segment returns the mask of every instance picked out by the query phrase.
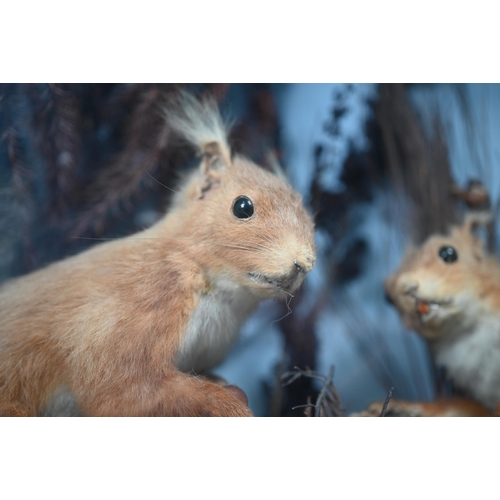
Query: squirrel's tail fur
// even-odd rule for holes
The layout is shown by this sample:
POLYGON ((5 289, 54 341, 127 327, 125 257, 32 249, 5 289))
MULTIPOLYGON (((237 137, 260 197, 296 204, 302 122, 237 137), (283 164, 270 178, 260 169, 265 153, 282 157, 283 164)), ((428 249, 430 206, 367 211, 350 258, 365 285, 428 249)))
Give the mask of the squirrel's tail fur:
POLYGON ((164 109, 164 115, 172 131, 187 141, 196 148, 199 154, 211 156, 215 148, 228 165, 231 161, 231 154, 228 142, 228 133, 231 126, 223 120, 216 102, 212 97, 197 98, 185 90, 181 90, 177 96, 168 102, 164 109))

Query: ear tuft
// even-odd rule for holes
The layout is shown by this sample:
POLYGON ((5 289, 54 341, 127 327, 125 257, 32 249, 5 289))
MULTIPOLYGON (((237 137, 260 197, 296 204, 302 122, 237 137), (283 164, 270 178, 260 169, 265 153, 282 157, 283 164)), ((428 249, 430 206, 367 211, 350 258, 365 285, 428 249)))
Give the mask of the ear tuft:
POLYGON ((169 100, 163 110, 166 120, 172 131, 195 147, 200 155, 211 157, 219 156, 227 167, 231 165, 231 154, 228 142, 229 124, 223 120, 216 102, 210 95, 200 99, 183 89, 179 94, 169 100))
POLYGON ((200 166, 202 178, 198 188, 198 198, 203 199, 208 192, 219 185, 221 180, 220 169, 231 166, 231 153, 228 143, 229 124, 222 119, 217 103, 213 98, 209 96, 199 99, 187 91, 182 91, 168 102, 163 111, 168 124, 172 131, 195 147, 199 155, 204 157, 200 166))

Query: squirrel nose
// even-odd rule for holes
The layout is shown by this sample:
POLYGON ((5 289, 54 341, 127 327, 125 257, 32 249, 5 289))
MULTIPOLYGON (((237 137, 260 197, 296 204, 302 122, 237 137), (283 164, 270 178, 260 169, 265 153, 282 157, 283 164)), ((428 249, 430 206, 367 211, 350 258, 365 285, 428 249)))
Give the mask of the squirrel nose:
POLYGON ((419 286, 417 282, 414 281, 407 278, 403 277, 400 282, 400 290, 402 294, 406 295, 410 295, 414 293, 418 290, 419 286))
POLYGON ((294 259, 294 263, 296 271, 299 273, 307 273, 313 269, 314 263, 308 258, 305 259, 300 261, 296 259, 294 259))
POLYGON ((384 283, 385 300, 389 303, 395 305, 395 300, 402 295, 405 296, 411 296, 416 293, 419 287, 419 283, 415 281, 409 276, 405 274, 402 275, 390 274, 384 283))

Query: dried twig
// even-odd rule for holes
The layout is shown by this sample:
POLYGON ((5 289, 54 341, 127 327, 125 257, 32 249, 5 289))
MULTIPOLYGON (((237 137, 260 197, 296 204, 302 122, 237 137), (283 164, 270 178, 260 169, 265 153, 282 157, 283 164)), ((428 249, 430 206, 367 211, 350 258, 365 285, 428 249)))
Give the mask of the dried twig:
POLYGON ((163 98, 161 90, 156 87, 146 88, 144 93, 139 95, 138 100, 127 123, 126 138, 126 146, 111 162, 107 167, 101 170, 96 180, 89 184, 83 195, 87 203, 86 208, 79 214, 77 222, 72 232, 72 236, 80 236, 87 233, 92 228, 96 234, 101 234, 104 230, 107 217, 113 211, 117 212, 124 207, 130 207, 132 197, 141 195, 141 187, 151 185, 151 179, 146 174, 155 174, 160 166, 160 160, 169 143, 169 137, 168 128, 158 112, 159 104, 163 98))
POLYGON ((394 391, 394 387, 391 387, 384 402, 384 404, 381 412, 380 417, 385 417, 387 411, 388 405, 392 397, 394 391))
POLYGON ((342 406, 339 395, 333 384, 334 368, 332 364, 328 377, 322 374, 307 368, 305 370, 295 366, 294 371, 284 373, 281 378, 283 386, 289 385, 298 379, 304 377, 319 380, 323 385, 315 404, 312 404, 309 396, 308 403, 304 405, 299 405, 292 408, 294 410, 298 408, 306 408, 305 412, 306 416, 311 416, 311 409, 315 408, 314 417, 337 417, 342 416, 345 410, 342 406))

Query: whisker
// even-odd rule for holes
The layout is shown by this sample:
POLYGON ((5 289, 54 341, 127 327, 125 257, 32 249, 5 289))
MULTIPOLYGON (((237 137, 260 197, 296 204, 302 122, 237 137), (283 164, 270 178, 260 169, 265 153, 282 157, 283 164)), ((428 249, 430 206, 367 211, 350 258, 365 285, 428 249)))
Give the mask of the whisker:
POLYGON ((268 241, 267 242, 272 244, 275 243, 272 238, 265 234, 261 234, 260 236, 264 241, 268 241))
POLYGON ((271 251, 273 250, 271 248, 260 243, 257 242, 253 244, 260 248, 271 251))
POLYGON ((146 170, 147 175, 148 175, 156 182, 160 185, 164 187, 172 192, 177 194, 178 192, 162 183, 158 180, 151 174, 147 171, 146 170))
POLYGON ((291 301, 294 296, 290 293, 282 289, 278 289, 281 293, 285 294, 285 302, 288 310, 286 314, 282 317, 278 319, 273 321, 271 324, 272 325, 283 320, 291 314, 292 314, 292 310, 290 306, 291 301))
MULTIPOLYGON (((170 237, 137 237, 133 235, 138 233, 132 233, 131 235, 127 235, 112 237, 95 237, 73 236, 69 236, 70 239, 88 240, 95 241, 124 240, 122 239, 147 240, 176 241, 180 241, 193 242, 192 238, 181 238, 177 235, 170 237)), ((231 248, 253 251, 258 251, 262 249, 256 246, 240 244, 240 245, 222 241, 214 241, 208 238, 199 241, 198 243, 214 244, 231 248)), ((267 247, 261 247, 267 249, 267 247)))
POLYGON ((221 246, 227 247, 230 248, 245 250, 250 251, 257 251, 260 249, 253 247, 249 246, 237 245, 230 244, 219 242, 214 242, 212 241, 211 243, 221 246))
MULTIPOLYGON (((73 236, 69 236, 70 239, 86 240, 93 241, 108 241, 128 239, 129 240, 157 240, 166 242, 169 241, 180 242, 178 241, 192 242, 192 238, 182 238, 178 236, 166 237, 162 237, 134 236, 134 234, 112 237, 93 237, 73 236)), ((257 246, 233 243, 224 241, 214 241, 209 238, 198 240, 198 244, 213 244, 224 247, 246 251, 257 252, 264 250, 271 250, 271 249, 263 245, 256 244, 257 246)), ((134 233, 139 234, 141 233, 134 233)))

